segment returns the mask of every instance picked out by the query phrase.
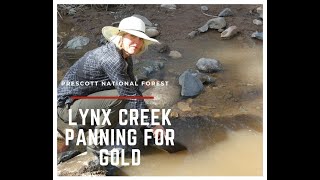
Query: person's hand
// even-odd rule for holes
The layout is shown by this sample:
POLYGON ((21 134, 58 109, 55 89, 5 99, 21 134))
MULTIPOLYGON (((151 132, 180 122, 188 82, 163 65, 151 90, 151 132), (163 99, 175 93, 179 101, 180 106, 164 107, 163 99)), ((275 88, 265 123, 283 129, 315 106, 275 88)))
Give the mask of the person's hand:
MULTIPOLYGON (((153 132, 153 136, 156 137, 156 135, 155 131, 158 129, 162 129, 163 130, 163 134, 164 138, 166 133, 164 132, 166 132, 163 126, 161 125, 156 125, 156 126, 152 128, 153 132)), ((158 138, 160 138, 161 133, 158 133, 158 138)))

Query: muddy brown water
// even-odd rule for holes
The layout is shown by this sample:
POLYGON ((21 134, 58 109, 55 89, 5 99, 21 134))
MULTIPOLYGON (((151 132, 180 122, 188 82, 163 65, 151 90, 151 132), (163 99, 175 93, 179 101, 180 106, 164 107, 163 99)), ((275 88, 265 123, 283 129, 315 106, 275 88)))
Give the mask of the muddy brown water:
POLYGON ((228 139, 205 148, 198 147, 202 149, 194 154, 187 151, 183 151, 175 153, 170 153, 154 150, 154 152, 141 156, 141 163, 139 166, 123 167, 120 175, 141 176, 221 176, 261 176, 263 169, 263 162, 262 134, 247 130, 243 130, 239 131, 233 132, 232 131, 227 134, 228 139))

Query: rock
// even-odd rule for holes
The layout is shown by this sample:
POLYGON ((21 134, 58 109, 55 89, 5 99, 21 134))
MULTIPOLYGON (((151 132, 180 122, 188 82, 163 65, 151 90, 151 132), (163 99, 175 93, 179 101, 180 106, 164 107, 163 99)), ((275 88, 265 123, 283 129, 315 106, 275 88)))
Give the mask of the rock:
POLYGON ((179 87, 175 85, 169 85, 167 86, 156 86, 151 88, 147 90, 142 94, 145 96, 152 96, 155 98, 153 99, 145 99, 145 101, 148 106, 153 106, 151 107, 159 109, 163 108, 167 108, 171 106, 177 102, 180 96, 180 87, 179 87))
POLYGON ((218 29, 216 30, 224 28, 226 26, 226 22, 224 18, 222 17, 218 17, 216 18, 215 18, 208 20, 206 24, 199 28, 198 29, 199 32, 205 32, 209 29, 207 28, 214 29, 218 29))
POLYGON ((255 19, 253 20, 253 24, 260 25, 264 24, 263 23, 261 20, 255 19))
POLYGON ((237 26, 231 26, 229 27, 224 31, 221 33, 221 38, 224 39, 229 39, 234 36, 239 32, 237 26))
POLYGON ((181 95, 184 96, 188 96, 190 97, 198 95, 203 89, 203 85, 201 81, 195 76, 197 75, 191 75, 193 74, 189 71, 191 70, 186 70, 179 78, 179 84, 180 84, 182 88, 181 89, 181 95))
POLYGON ((208 7, 206 6, 201 6, 201 10, 203 11, 207 11, 208 9, 208 7))
POLYGON ((71 8, 70 10, 69 8, 68 15, 75 15, 77 11, 73 8, 71 8))
POLYGON ((161 4, 161 7, 166 8, 171 10, 175 10, 176 9, 176 5, 174 4, 161 4))
POLYGON ((87 45, 89 43, 90 39, 86 37, 78 36, 69 41, 68 42, 66 46, 63 48, 74 49, 82 49, 82 47, 87 45))
POLYGON ((207 23, 201 27, 197 29, 199 32, 206 32, 208 29, 208 24, 207 23))
POLYGON ((177 51, 170 51, 169 56, 173 59, 177 59, 182 57, 181 53, 180 53, 177 51))
POLYGON ((233 14, 230 8, 225 8, 224 10, 220 12, 218 16, 221 17, 223 17, 232 16, 233 14))
POLYGON ((260 33, 257 31, 255 32, 251 35, 251 37, 259 39, 259 40, 263 40, 263 34, 261 31, 260 33))
POLYGON ((260 18, 263 19, 263 8, 261 7, 259 7, 255 10, 257 10, 257 14, 258 13, 260 18))
POLYGON ((226 26, 226 22, 224 18, 222 17, 218 17, 216 18, 210 19, 207 23, 209 27, 209 28, 213 29, 217 29, 217 30, 225 27, 226 26))
POLYGON ((218 60, 206 58, 201 58, 197 61, 196 65, 199 70, 205 72, 209 72, 209 73, 213 72, 217 72, 222 70, 222 66, 221 64, 218 60))
POLYGON ((150 37, 154 37, 159 35, 159 31, 157 29, 151 28, 147 28, 146 30, 146 34, 150 37))

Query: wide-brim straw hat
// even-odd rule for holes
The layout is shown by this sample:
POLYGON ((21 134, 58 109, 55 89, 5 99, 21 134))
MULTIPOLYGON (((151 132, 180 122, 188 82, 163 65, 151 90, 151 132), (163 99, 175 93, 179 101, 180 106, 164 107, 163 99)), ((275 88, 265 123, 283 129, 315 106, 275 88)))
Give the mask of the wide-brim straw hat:
POLYGON ((151 38, 145 34, 145 23, 139 18, 132 16, 130 17, 125 18, 120 22, 118 27, 108 26, 103 27, 102 29, 102 33, 103 35, 107 40, 112 41, 112 38, 122 31, 133 35, 141 38, 148 42, 146 44, 159 43, 159 41, 155 39, 151 38))

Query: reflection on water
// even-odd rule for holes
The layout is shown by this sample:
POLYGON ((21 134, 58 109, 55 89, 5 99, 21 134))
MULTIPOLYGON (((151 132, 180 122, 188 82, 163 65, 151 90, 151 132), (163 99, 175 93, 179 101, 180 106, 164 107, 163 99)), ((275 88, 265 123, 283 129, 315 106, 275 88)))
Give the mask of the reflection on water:
POLYGON ((227 134, 227 139, 216 144, 203 149, 195 153, 193 153, 186 151, 170 154, 165 152, 154 150, 156 152, 141 156, 141 162, 140 166, 132 167, 125 167, 121 170, 126 174, 132 176, 155 176, 159 175, 164 176, 243 176, 262 176, 262 157, 263 153, 262 148, 262 133, 249 130, 241 130, 239 131, 229 131, 227 134))

